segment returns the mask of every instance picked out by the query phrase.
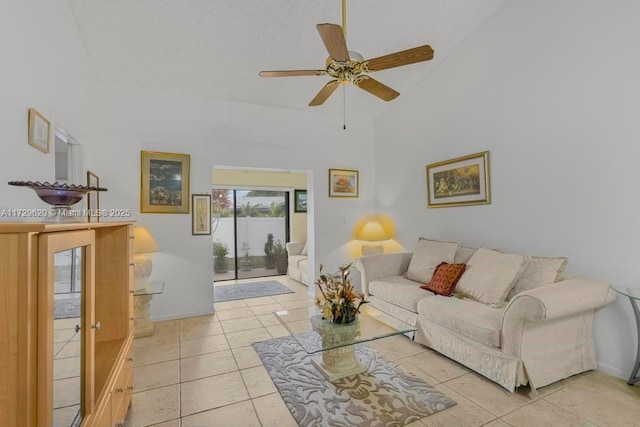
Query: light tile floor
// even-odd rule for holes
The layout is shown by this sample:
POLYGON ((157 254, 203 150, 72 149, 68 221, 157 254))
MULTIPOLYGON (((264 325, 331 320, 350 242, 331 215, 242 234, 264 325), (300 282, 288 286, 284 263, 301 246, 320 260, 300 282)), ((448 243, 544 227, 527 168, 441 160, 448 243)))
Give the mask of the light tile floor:
MULTIPOLYGON (((251 345, 255 341, 286 335, 286 331, 270 313, 275 310, 313 304, 306 287, 281 275, 278 279, 297 292, 289 294, 215 304, 216 315, 156 323, 154 336, 134 340, 134 377, 136 389, 126 423, 130 427, 156 426, 161 427, 248 426, 297 426, 251 345)), ((625 381, 594 371, 572 377, 541 389, 534 396, 526 386, 512 394, 461 365, 402 336, 397 336, 369 343, 388 358, 401 365, 406 371, 418 376, 456 400, 456 406, 413 423, 411 427, 436 426, 622 426, 640 426, 640 387, 627 385, 625 381)))
POLYGON ((80 324, 80 318, 54 319, 54 342, 53 346, 54 360, 53 364, 54 374, 53 388, 54 392, 53 402, 54 412, 54 425, 70 425, 78 412, 81 398, 80 393, 80 376, 81 370, 80 349, 80 334, 75 331, 75 326, 80 324))

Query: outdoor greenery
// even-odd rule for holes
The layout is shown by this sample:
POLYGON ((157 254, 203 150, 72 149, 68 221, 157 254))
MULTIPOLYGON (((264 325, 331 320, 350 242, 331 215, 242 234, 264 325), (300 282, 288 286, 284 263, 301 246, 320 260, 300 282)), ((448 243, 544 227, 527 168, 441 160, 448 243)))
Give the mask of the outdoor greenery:
POLYGON ((226 217, 231 216, 231 201, 229 198, 228 190, 224 189, 212 189, 212 213, 217 213, 222 217, 226 217))
POLYGON ((236 216, 239 217, 259 217, 266 216, 262 213, 258 209, 260 205, 259 204, 251 205, 250 202, 245 203, 247 204, 241 206, 239 210, 236 212, 236 216))
POLYGON ((269 208, 269 216, 272 217, 284 217, 285 215, 285 205, 286 204, 282 203, 271 202, 269 208))
POLYGON ((229 252, 229 248, 226 244, 216 240, 213 244, 214 266, 214 271, 222 273, 228 271, 226 257, 229 252))
MULTIPOLYGON (((236 207, 236 217, 284 217, 286 212, 286 204, 282 202, 271 201, 268 206, 248 201, 236 207)), ((212 189, 212 213, 220 217, 228 217, 233 216, 233 202, 230 196, 231 191, 226 189, 212 189)), ((283 197, 284 193, 280 191, 252 190, 246 193, 245 198, 272 197, 283 197)))
POLYGON ((278 239, 275 243, 273 247, 273 253, 276 259, 276 260, 280 260, 285 259, 286 261, 287 255, 286 248, 284 244, 278 239))
POLYGON ((275 257, 276 263, 276 267, 279 274, 286 274, 287 270, 287 254, 285 245, 278 239, 275 243, 273 252, 275 257))

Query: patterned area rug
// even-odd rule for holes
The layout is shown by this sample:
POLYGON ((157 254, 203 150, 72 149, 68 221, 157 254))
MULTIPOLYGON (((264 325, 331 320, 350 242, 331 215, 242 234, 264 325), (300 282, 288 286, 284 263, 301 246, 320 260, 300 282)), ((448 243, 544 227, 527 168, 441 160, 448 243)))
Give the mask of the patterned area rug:
POLYGON ((403 426, 453 406, 456 402, 418 378, 405 374, 399 366, 383 358, 365 344, 358 345, 356 349, 357 358, 368 368, 363 373, 331 382, 327 381, 321 373, 310 363, 311 358, 322 356, 307 354, 291 336, 253 343, 253 345, 293 416, 300 426, 320 425, 325 426, 403 426))
POLYGON ((255 298, 260 297, 291 293, 295 292, 278 281, 263 281, 261 282, 253 282, 240 284, 217 286, 214 289, 214 302, 222 302, 243 299, 255 298))

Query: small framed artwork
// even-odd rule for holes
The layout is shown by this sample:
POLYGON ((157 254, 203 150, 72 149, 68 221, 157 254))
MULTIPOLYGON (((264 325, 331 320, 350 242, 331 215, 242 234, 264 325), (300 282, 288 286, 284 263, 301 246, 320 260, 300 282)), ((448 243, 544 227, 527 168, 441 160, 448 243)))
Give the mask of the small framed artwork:
POLYGON ((426 166, 427 202, 428 208, 491 204, 489 157, 490 152, 486 151, 470 155, 432 164, 426 166))
POLYGON ((359 173, 357 170, 329 169, 329 197, 357 198, 359 195, 359 173))
POLYGON ((192 194, 192 235, 211 235, 211 194, 192 194))
POLYGON ((190 156, 186 154, 141 151, 141 182, 140 203, 141 213, 166 213, 189 214, 189 190, 190 168, 190 156))
MULTIPOLYGON (((99 207, 99 191, 91 191, 87 193, 87 200, 88 216, 90 219, 94 217, 99 217, 98 213, 99 207)), ((87 171, 87 187, 99 187, 99 177, 90 171, 87 171)))
POLYGON ((28 144, 45 153, 49 153, 50 149, 50 122, 41 114, 33 108, 29 108, 28 125, 28 144))
POLYGON ((307 213, 307 190, 294 190, 294 213, 307 213))

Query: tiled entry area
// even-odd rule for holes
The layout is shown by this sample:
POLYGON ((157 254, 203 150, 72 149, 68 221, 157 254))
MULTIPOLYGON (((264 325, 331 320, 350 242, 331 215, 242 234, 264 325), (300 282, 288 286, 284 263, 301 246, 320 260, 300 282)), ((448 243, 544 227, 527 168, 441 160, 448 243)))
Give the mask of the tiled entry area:
MULTIPOLYGON (((217 315, 157 323, 154 336, 134 340, 135 391, 126 426, 140 427, 153 425, 165 427, 244 426, 297 426, 250 343, 287 334, 271 313, 276 310, 306 306, 314 303, 306 294, 307 288, 281 275, 278 279, 297 293, 216 304, 217 315)), ((623 381, 598 372, 590 372, 570 378, 539 390, 539 396, 531 395, 527 386, 513 394, 450 360, 401 336, 369 343, 407 371, 422 378, 458 402, 454 407, 413 423, 411 427, 434 426, 575 426, 594 425, 627 426, 640 425, 640 386, 630 387, 623 381)))

